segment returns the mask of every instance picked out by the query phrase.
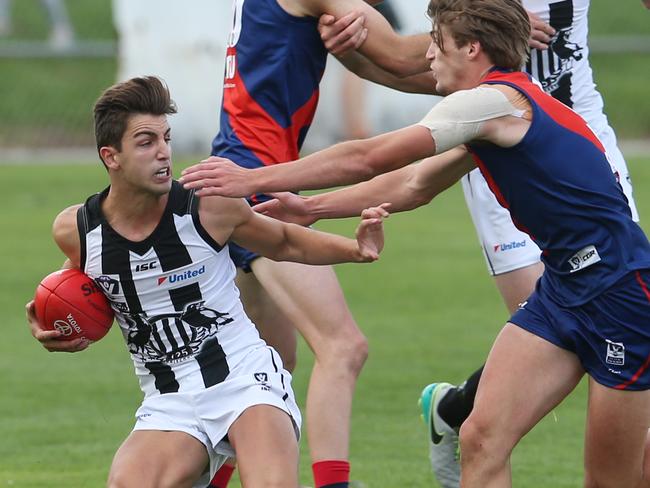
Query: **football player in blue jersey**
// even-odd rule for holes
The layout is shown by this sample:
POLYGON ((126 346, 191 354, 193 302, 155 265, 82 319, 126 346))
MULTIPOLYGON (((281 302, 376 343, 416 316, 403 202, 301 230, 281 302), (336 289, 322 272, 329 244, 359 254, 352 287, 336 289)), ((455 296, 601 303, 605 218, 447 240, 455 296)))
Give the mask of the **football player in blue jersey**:
MULTIPOLYGON (((433 155, 440 155, 399 171, 402 185, 395 185, 395 174, 377 178, 373 185, 391 184, 406 209, 423 203, 478 165, 499 202, 509 210, 514 222, 542 248, 545 271, 535 291, 500 332, 488 358, 476 399, 476 407, 460 430, 463 487, 510 487, 509 455, 522 436, 571 391, 586 371, 590 386, 585 458, 586 486, 642 487, 644 476, 644 451, 648 426, 650 337, 644 324, 650 311, 650 244, 633 217, 627 200, 610 166, 604 146, 581 117, 550 96, 519 69, 526 57, 530 26, 526 12, 517 0, 430 0, 429 14, 433 21, 432 40, 428 53, 437 92, 448 95, 418 124, 366 140, 343 143, 291 163, 249 170, 242 168, 225 159, 213 158, 185 171, 182 180, 187 188, 201 188, 199 194, 238 196, 256 192, 323 188, 360 181, 433 155), (572 154, 572 165, 566 165, 567 154, 572 154)), ((339 201, 354 201, 356 192, 341 191, 352 200, 326 199, 292 197, 303 202, 311 215, 338 215, 339 201)), ((370 199, 386 195, 373 190, 370 199)))

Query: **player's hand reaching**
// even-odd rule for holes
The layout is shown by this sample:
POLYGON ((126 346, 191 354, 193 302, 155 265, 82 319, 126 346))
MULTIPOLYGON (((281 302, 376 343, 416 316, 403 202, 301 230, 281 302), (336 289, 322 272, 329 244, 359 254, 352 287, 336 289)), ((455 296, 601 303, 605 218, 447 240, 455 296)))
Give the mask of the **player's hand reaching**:
POLYGON ((386 210, 390 204, 384 203, 376 207, 371 207, 362 211, 361 216, 361 221, 356 231, 356 237, 360 253, 363 261, 370 262, 377 260, 384 246, 383 219, 389 218, 389 212, 386 210))
POLYGON ((529 46, 533 49, 546 50, 552 37, 555 33, 555 29, 545 22, 537 15, 528 11, 527 12, 531 26, 531 32, 529 42, 529 46))
POLYGON ((364 27, 365 23, 365 18, 361 12, 351 12, 337 20, 334 16, 328 14, 324 14, 319 18, 318 29, 323 43, 328 51, 332 54, 338 56, 343 56, 349 52, 358 49, 367 38, 368 30, 364 27))
POLYGON ((44 348, 51 352, 77 352, 86 349, 90 343, 86 338, 79 338, 71 340, 60 340, 61 332, 57 330, 46 330, 41 327, 36 316, 34 300, 30 300, 25 307, 27 320, 32 336, 42 344, 44 348))
POLYGON ((250 185, 250 178, 248 174, 251 170, 239 166, 228 159, 219 157, 212 156, 197 164, 183 170, 182 174, 178 181, 183 184, 185 189, 196 189, 196 195, 202 197, 215 195, 229 197, 247 197, 255 193, 255 189, 250 185))
POLYGON ((309 214, 308 204, 309 197, 303 197, 290 192, 281 192, 269 194, 275 198, 273 199, 256 205, 252 208, 257 212, 262 214, 285 222, 294 223, 305 226, 311 225, 319 219, 309 214))

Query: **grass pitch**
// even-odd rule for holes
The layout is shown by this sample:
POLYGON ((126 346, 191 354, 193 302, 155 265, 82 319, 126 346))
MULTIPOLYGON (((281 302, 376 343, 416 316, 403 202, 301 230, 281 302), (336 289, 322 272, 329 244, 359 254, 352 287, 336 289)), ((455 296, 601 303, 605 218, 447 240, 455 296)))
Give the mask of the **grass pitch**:
MULTIPOLYGON (((459 187, 454 188, 425 207, 409 213, 393 215, 386 223, 387 246, 379 262, 371 265, 344 265, 337 268, 351 310, 370 341, 370 356, 359 382, 355 398, 351 449, 352 477, 368 488, 413 488, 437 486, 429 470, 426 433, 418 417, 417 399, 422 386, 436 380, 459 382, 481 365, 495 336, 508 316, 488 275, 459 187)), ((95 166, 0 166, 0 193, 4 202, 0 211, 0 254, 5 259, 0 281, 0 308, 5 311, 0 361, 0 486, 25 487, 103 487, 113 454, 134 423, 133 415, 141 397, 121 335, 115 329, 103 340, 80 354, 49 354, 32 339, 25 323, 23 306, 43 276, 63 263, 63 257, 50 238, 51 221, 63 207, 83 201, 87 195, 104 187, 107 176, 98 162, 95 166)), ((584 381, 575 392, 524 439, 513 455, 514 485, 539 488, 576 487, 582 484, 582 450, 586 393, 584 381)), ((650 158, 629 160, 644 228, 650 232, 650 158)), ((294 384, 299 403, 303 405, 312 357, 302 343, 294 384)), ((319 224, 320 228, 352 236, 356 219, 319 224)), ((301 479, 304 485, 312 484, 306 438, 302 438, 301 479)))

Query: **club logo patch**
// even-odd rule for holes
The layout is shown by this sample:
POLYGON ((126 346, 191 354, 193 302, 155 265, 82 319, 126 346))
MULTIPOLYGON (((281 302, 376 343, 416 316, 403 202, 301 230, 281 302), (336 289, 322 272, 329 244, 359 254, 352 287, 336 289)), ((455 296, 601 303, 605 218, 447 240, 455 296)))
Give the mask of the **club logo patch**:
POLYGON ((606 362, 608 364, 620 366, 624 365, 625 361, 625 347, 623 343, 606 340, 607 345, 606 362))
POLYGON ((263 372, 258 372, 253 374, 256 381, 260 384, 260 387, 262 391, 270 391, 270 387, 268 384, 268 377, 267 373, 263 372))

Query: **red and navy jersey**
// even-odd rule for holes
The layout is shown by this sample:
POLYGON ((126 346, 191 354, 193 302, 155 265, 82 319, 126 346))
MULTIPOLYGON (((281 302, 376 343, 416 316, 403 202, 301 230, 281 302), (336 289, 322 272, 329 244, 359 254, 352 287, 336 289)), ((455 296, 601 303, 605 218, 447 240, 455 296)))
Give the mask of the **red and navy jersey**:
POLYGON ((296 17, 289 14, 278 5, 276 0, 233 0, 233 28, 228 43, 222 106, 219 132, 212 143, 212 155, 227 157, 243 167, 253 168, 298 159, 300 148, 313 118, 319 95, 318 87, 325 68, 327 53, 317 30, 317 19, 312 17, 296 17))
POLYGON ((541 282, 563 306, 574 306, 586 302, 613 284, 628 271, 650 267, 650 245, 643 231, 632 219, 628 203, 607 159, 603 146, 583 119, 569 108, 546 93, 525 73, 493 69, 483 80, 482 84, 499 84, 511 86, 526 96, 532 106, 532 123, 524 138, 515 146, 506 148, 487 143, 475 143, 467 145, 499 203, 509 210, 516 226, 530 235, 542 250, 542 260, 547 268, 541 282))

